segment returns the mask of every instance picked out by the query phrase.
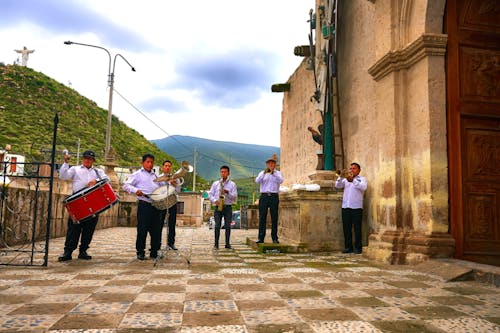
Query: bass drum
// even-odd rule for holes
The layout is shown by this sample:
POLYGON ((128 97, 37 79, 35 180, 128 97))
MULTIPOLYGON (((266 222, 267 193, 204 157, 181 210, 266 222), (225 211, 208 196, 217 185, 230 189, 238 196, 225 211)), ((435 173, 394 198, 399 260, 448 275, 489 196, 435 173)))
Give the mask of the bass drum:
POLYGON ((66 198, 63 203, 74 223, 79 223, 90 217, 93 217, 111 207, 118 202, 118 198, 112 188, 107 179, 99 180, 93 187, 86 188, 66 198))
POLYGON ((167 185, 159 187, 152 192, 150 196, 152 200, 152 205, 156 208, 160 210, 164 210, 169 208, 176 204, 178 199, 175 190, 175 186, 165 186, 167 185))

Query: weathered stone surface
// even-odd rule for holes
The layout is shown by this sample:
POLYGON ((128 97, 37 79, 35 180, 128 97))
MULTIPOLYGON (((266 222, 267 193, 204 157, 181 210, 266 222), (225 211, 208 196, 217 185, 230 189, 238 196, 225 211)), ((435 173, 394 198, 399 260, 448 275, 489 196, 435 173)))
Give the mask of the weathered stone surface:
POLYGON ((280 193, 280 213, 278 229, 280 241, 286 244, 299 245, 305 250, 314 251, 324 251, 339 250, 343 249, 344 240, 343 242, 342 223, 340 217, 342 198, 341 194, 331 191, 317 191, 313 192, 300 190, 280 193))

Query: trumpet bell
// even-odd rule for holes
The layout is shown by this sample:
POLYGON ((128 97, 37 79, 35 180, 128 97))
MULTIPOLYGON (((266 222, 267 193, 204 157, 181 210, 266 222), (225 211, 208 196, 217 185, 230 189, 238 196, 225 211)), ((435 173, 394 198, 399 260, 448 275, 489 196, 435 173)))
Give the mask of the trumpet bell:
POLYGON ((184 161, 181 162, 181 166, 185 173, 186 172, 191 172, 193 171, 193 167, 189 164, 189 162, 184 160, 184 161))
POLYGON ((194 168, 190 165, 188 161, 182 161, 181 164, 181 168, 172 175, 164 175, 155 179, 154 182, 158 182, 169 181, 173 179, 176 179, 181 178, 181 184, 179 185, 182 185, 184 181, 182 178, 185 174, 187 172, 192 172, 194 168))
POLYGON ((351 174, 350 170, 346 169, 341 169, 343 170, 337 170, 335 171, 335 175, 338 177, 346 178, 350 176, 351 174))

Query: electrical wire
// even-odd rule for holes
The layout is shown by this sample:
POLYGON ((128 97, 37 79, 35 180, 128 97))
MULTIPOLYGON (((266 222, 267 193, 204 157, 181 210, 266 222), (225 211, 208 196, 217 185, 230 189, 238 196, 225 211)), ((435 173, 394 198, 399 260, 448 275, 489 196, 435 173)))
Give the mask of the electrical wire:
MULTIPOLYGON (((119 92, 113 87, 113 91, 117 93, 123 100, 150 122, 156 127, 168 136, 172 136, 162 128, 137 107, 127 99, 119 92)), ((227 163, 227 161, 202 153, 198 152, 197 154, 205 157, 213 161, 223 163, 227 163)), ((260 170, 262 167, 255 166, 245 165, 235 160, 232 164, 250 169, 260 170)), ((173 136, 172 139, 185 148, 189 151, 193 148, 189 147, 175 138, 173 136)), ((252 162, 247 160, 243 160, 241 161, 252 162)), ((192 156, 191 154, 184 156, 192 156)), ((183 156, 177 157, 182 158, 183 156)))

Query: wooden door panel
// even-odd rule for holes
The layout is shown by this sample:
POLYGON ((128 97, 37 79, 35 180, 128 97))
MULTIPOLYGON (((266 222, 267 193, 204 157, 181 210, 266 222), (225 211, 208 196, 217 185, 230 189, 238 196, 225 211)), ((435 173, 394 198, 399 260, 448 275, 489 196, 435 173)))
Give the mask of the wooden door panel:
MULTIPOLYGON (((500 103, 500 71, 500 49, 487 49, 462 45, 459 50, 460 68, 460 99, 464 102, 475 102, 500 103)), ((478 110, 480 114, 482 110, 478 110)))
POLYGON ((462 161, 463 193, 463 258, 487 263, 500 263, 500 228, 499 224, 500 210, 500 119, 485 117, 461 116, 462 129, 461 134, 464 160, 462 161))
POLYGON ((447 59, 448 122, 450 186, 450 230, 456 241, 456 257, 500 266, 500 79, 500 0, 448 0, 447 5, 447 24, 448 42, 447 59))

